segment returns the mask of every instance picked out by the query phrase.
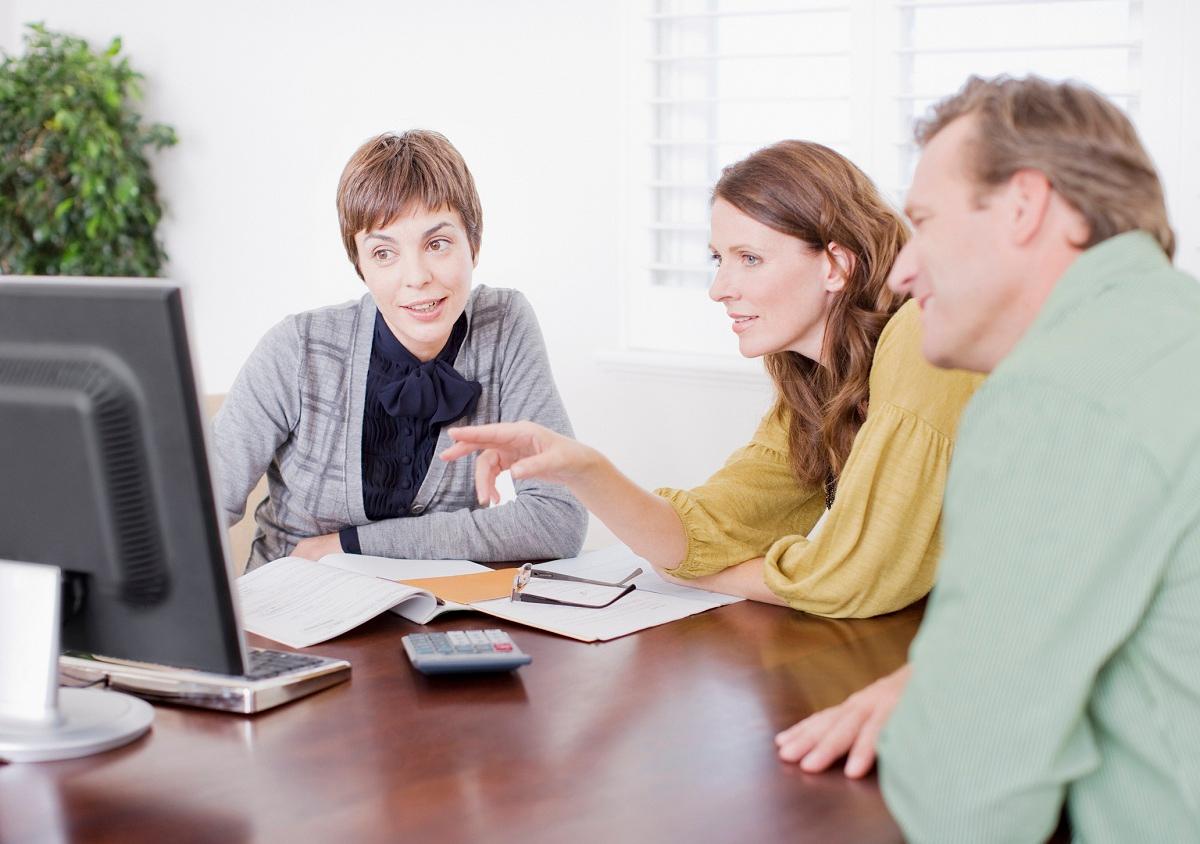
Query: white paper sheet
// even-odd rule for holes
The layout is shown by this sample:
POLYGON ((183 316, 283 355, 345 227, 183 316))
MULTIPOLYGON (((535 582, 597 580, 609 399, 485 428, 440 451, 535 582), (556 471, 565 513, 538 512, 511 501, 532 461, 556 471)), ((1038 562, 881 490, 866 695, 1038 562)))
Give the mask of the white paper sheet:
POLYGON ((320 563, 350 571, 394 581, 410 580, 475 573, 491 570, 487 567, 473 562, 462 560, 432 560, 394 559, 382 557, 347 554, 332 554, 321 558, 320 563))
MULTIPOLYGON (((605 641, 746 599, 668 583, 657 575, 651 565, 621 543, 576 557, 539 564, 535 567, 598 580, 618 582, 639 566, 644 572, 633 581, 637 588, 608 607, 600 608, 582 608, 518 602, 502 599, 474 604, 475 608, 505 619, 547 629, 584 641, 605 641)), ((537 583, 538 594, 550 594, 570 600, 571 587, 551 581, 535 581, 527 589, 537 583)))
POLYGON ((597 609, 514 602, 505 598, 473 604, 476 609, 504 619, 544 629, 584 641, 605 641, 693 615, 720 606, 718 601, 690 600, 636 589, 608 607, 597 609))
POLYGON ((302 648, 327 640, 356 627, 386 610, 406 600, 420 603, 427 612, 437 601, 426 592, 374 577, 365 576, 301 558, 288 557, 266 564, 237 580, 243 628, 291 647, 302 648))
POLYGON ((535 567, 589 578, 614 582, 619 580, 636 568, 642 568, 643 573, 634 580, 637 590, 702 602, 716 606, 732 604, 745 600, 744 598, 676 584, 665 580, 659 576, 649 562, 635 554, 626 545, 618 544, 570 558, 539 564, 535 567))
POLYGON ((606 586, 574 582, 532 578, 523 590, 523 594, 551 598, 557 601, 584 604, 591 608, 597 608, 617 598, 625 587, 621 586, 606 586))

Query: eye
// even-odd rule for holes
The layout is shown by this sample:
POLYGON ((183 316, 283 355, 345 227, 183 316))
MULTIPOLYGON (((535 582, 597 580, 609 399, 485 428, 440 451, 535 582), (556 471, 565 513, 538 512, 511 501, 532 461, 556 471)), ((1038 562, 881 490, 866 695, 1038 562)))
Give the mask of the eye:
POLYGON ((451 244, 449 240, 445 238, 439 238, 430 242, 427 248, 431 251, 436 252, 443 252, 448 250, 451 244))
POLYGON ((750 253, 743 253, 741 256, 744 264, 748 266, 754 266, 761 263, 761 258, 750 253))
POLYGON ((721 256, 715 251, 710 254, 709 258, 711 263, 716 266, 720 266, 721 262, 721 256))
POLYGON ((376 250, 372 253, 374 258, 378 261, 386 261, 391 259, 393 255, 392 250, 385 248, 381 248, 376 250))

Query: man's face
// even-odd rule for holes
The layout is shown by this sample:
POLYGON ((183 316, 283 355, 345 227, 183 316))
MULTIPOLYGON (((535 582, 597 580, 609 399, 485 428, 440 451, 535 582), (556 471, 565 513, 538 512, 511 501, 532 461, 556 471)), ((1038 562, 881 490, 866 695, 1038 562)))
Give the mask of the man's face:
POLYGON ((919 159, 905 209, 915 233, 898 257, 887 282, 894 291, 909 294, 919 302, 923 329, 923 353, 930 362, 938 366, 989 372, 999 360, 1004 329, 1020 306, 1021 289, 1009 227, 1012 217, 1009 192, 1003 185, 980 201, 978 185, 971 179, 968 166, 974 118, 969 116, 954 120, 930 140, 919 159))

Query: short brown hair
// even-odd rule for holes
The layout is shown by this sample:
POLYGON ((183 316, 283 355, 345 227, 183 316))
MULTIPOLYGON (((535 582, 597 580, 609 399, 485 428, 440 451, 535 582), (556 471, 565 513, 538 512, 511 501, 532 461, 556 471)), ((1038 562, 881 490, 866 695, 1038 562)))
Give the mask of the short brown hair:
POLYGON ((837 243, 854 259, 842 291, 835 297, 826 321, 822 353, 825 366, 789 350, 765 355, 765 364, 778 393, 776 412, 788 411, 790 463, 799 482, 817 487, 835 480, 843 470, 855 437, 866 418, 870 368, 880 333, 905 298, 887 288, 886 279, 895 259, 909 237, 902 217, 886 202, 870 179, 846 157, 818 143, 787 139, 761 150, 725 168, 712 193, 762 224, 804 242, 811 251, 829 253, 830 244, 837 243))
POLYGON ((1055 83, 1032 75, 1021 79, 1004 76, 988 79, 972 76, 959 92, 935 105, 930 116, 916 124, 916 140, 922 146, 958 117, 973 116, 976 120, 970 165, 972 175, 986 190, 1007 182, 1020 169, 1040 170, 1059 194, 1086 219, 1090 237, 1080 247, 1084 249, 1123 232, 1140 229, 1152 234, 1169 257, 1174 254, 1175 238, 1170 228, 1160 179, 1130 120, 1120 109, 1089 86, 1074 82, 1055 83))
POLYGON ((459 214, 465 227, 472 257, 477 256, 481 241, 482 219, 480 202, 472 175, 456 148, 439 132, 417 129, 398 134, 385 133, 372 138, 359 147, 344 168, 337 189, 337 206, 342 238, 348 255, 361 279, 355 235, 359 232, 387 226, 414 200, 431 210, 448 207, 459 214))

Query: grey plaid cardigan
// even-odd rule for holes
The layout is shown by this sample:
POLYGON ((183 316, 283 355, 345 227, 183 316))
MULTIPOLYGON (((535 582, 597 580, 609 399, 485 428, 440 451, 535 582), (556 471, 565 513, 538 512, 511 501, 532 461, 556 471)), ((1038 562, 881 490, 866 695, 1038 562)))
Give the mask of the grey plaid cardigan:
POLYGON ((356 525, 363 554, 391 557, 493 561, 570 557, 578 553, 586 530, 587 513, 563 486, 536 480, 516 481, 516 499, 496 508, 479 508, 474 489, 474 457, 447 464, 435 455, 450 445, 448 427, 528 419, 571 437, 572 429, 553 380, 540 330, 529 302, 516 290, 474 287, 466 308, 469 329, 453 365, 465 378, 480 381, 483 390, 473 414, 442 428, 430 468, 412 504, 413 516, 371 522, 364 512, 361 466, 361 445, 366 383, 377 306, 369 294, 355 301, 289 316, 267 333, 242 369, 214 421, 215 466, 222 509, 229 525, 241 518, 249 492, 266 472, 270 496, 254 511, 258 527, 246 570, 288 554, 302 538, 332 533, 356 525))

